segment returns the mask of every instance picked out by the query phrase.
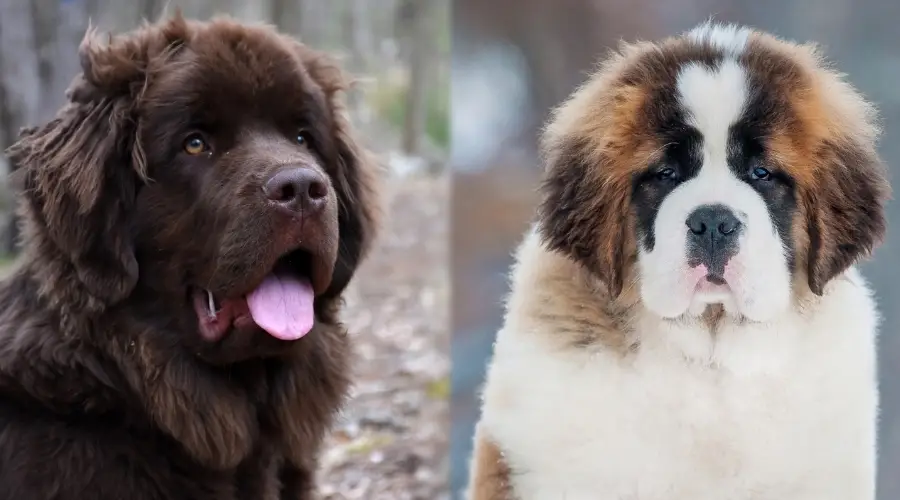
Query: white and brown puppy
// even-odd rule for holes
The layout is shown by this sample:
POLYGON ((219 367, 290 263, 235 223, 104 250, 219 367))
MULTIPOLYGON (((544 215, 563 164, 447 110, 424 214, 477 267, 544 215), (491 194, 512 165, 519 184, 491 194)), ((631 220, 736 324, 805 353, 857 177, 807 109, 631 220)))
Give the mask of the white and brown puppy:
POLYGON ((622 46, 556 113, 544 136, 547 169, 538 221, 518 251, 504 326, 499 332, 485 390, 468 495, 477 500, 872 500, 875 488, 877 390, 875 345, 878 317, 870 289, 852 265, 880 241, 886 229, 884 205, 889 193, 885 171, 875 151, 874 109, 808 45, 797 45, 742 27, 705 24, 678 38, 622 46))

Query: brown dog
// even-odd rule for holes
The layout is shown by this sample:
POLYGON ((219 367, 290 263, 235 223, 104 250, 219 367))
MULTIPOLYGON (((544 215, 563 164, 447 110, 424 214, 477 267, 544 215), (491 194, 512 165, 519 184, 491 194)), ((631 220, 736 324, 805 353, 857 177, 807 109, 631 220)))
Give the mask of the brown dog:
POLYGON ((373 165, 355 140, 338 99, 345 85, 341 73, 330 59, 265 26, 248 26, 221 19, 202 24, 177 17, 102 43, 90 32, 80 50, 83 71, 70 89, 69 102, 49 124, 26 131, 9 152, 23 183, 24 256, 16 271, 0 287, 0 499, 302 499, 312 497, 318 447, 348 388, 348 341, 338 317, 340 297, 374 237, 378 211, 373 165))

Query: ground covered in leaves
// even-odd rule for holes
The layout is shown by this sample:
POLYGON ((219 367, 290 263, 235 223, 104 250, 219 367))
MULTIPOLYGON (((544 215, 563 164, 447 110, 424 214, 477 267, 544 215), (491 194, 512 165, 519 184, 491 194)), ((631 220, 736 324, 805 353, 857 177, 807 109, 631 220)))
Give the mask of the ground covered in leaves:
POLYGON ((385 224, 378 244, 348 290, 345 318, 357 352, 355 387, 351 399, 328 441, 321 459, 320 488, 325 500, 445 500, 450 498, 448 485, 449 385, 449 301, 448 209, 449 183, 446 178, 417 173, 411 177, 390 179, 386 183, 386 211, 385 224))

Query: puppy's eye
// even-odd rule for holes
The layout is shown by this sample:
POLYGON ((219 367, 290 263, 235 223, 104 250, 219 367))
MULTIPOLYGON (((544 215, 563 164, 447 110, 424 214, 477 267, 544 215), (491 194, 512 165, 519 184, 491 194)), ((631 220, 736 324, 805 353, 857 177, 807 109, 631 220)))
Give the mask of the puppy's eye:
POLYGON ((295 139, 298 145, 303 145, 308 147, 310 140, 309 134, 306 132, 301 130, 297 134, 295 139))
POLYGON ((761 167, 756 167, 751 172, 751 178, 755 180, 767 180, 771 178, 771 173, 768 169, 761 167))
POLYGON ((676 173, 675 169, 671 168, 664 168, 656 173, 656 178, 660 180, 670 180, 676 178, 676 173))
POLYGON ((210 149, 207 143, 200 134, 190 134, 185 140, 183 144, 183 150, 188 154, 194 156, 207 152, 210 149))

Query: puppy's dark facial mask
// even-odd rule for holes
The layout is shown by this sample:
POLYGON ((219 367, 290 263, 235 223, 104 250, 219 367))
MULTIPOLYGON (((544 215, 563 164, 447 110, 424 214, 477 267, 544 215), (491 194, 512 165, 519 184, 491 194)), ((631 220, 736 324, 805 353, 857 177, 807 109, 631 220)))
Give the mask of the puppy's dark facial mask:
MULTIPOLYGON (((792 222, 798 213, 794 180, 788 172, 778 168, 776 160, 766 148, 765 138, 773 133, 771 125, 778 118, 772 115, 772 107, 766 101, 766 88, 752 92, 755 98, 737 121, 728 128, 726 164, 728 169, 733 176, 752 188, 762 197, 777 234, 786 251, 788 268, 793 272, 794 248, 792 222)), ((636 216, 636 235, 644 252, 653 252, 656 241, 655 232, 658 213, 663 201, 672 191, 694 179, 701 173, 704 166, 704 138, 700 131, 684 121, 686 111, 673 106, 671 115, 657 131, 661 148, 660 158, 645 170, 634 175, 631 203, 636 216)), ((720 203, 695 207, 685 220, 689 262, 692 267, 706 265, 715 279, 721 280, 728 260, 736 254, 746 214, 720 203)), ((665 106, 652 106, 657 110, 665 110, 665 106)))

